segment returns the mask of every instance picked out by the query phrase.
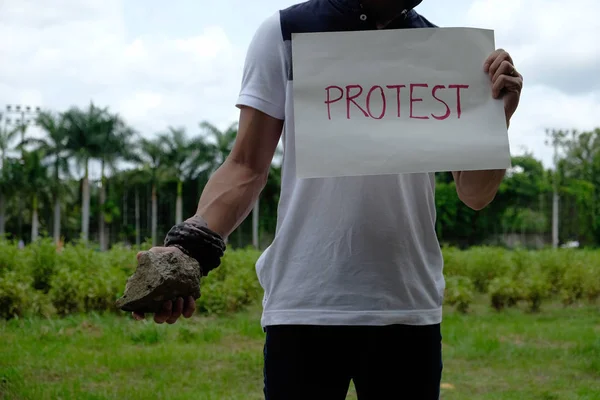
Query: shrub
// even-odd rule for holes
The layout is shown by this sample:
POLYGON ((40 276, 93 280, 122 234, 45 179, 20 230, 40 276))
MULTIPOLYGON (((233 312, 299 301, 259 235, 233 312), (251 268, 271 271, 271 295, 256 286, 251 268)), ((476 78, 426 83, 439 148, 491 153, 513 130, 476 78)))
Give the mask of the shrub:
POLYGON ((0 274, 7 271, 21 271, 25 268, 26 264, 23 259, 23 251, 19 249, 16 243, 7 241, 0 241, 0 274))
POLYGON ((565 273, 570 262, 569 260, 573 260, 577 255, 575 250, 543 250, 536 253, 539 264, 546 275, 550 288, 551 294, 557 294, 561 291, 565 273))
POLYGON ((504 276, 500 277, 497 277, 492 280, 489 285, 489 295, 492 307, 499 311, 506 307, 511 307, 517 304, 523 297, 523 290, 520 283, 508 276, 504 276))
POLYGON ((0 317, 4 319, 8 319, 16 317, 20 317, 25 314, 28 309, 30 303, 31 285, 30 279, 19 274, 15 271, 8 271, 0 276, 0 317))
POLYGON ((83 307, 81 299, 81 281, 84 279, 85 275, 83 271, 75 270, 70 270, 67 268, 61 268, 54 277, 52 281, 52 287, 49 293, 49 297, 58 314, 63 316, 72 313, 77 313, 83 311, 83 307))
POLYGON ((444 263, 444 274, 449 277, 452 276, 469 276, 468 263, 464 260, 468 256, 466 252, 454 247, 444 247, 442 251, 444 263))
POLYGON ((543 299, 545 299, 549 296, 551 289, 551 285, 548 281, 547 276, 541 271, 539 267, 532 267, 532 269, 523 274, 520 281, 521 283, 523 299, 527 300, 530 312, 538 312, 540 308, 543 299))
POLYGON ((50 281, 56 270, 58 254, 56 247, 52 240, 45 238, 46 239, 39 240, 26 247, 25 254, 25 258, 30 274, 33 279, 33 285, 34 289, 47 293, 50 288, 50 281))
POLYGON ((104 258, 106 264, 120 269, 128 276, 132 274, 135 270, 137 261, 136 260, 136 255, 138 251, 135 249, 129 249, 121 245, 115 245, 107 252, 101 253, 104 258))
POLYGON ((100 311, 115 311, 114 303, 123 290, 129 273, 128 269, 134 270, 130 267, 135 261, 135 251, 117 249, 102 253, 87 248, 81 244, 66 247, 60 256, 60 265, 51 282, 50 298, 57 312, 61 315, 79 312, 100 311))
POLYGON ((453 276, 446 279, 446 288, 444 297, 446 303, 452 306, 455 306, 458 311, 462 313, 467 313, 474 297, 474 285, 470 278, 462 276, 453 276))
POLYGON ((513 268, 513 261, 509 252, 501 248, 489 247, 475 247, 465 251, 465 262, 467 263, 468 275, 472 280, 477 291, 481 293, 486 293, 491 282, 496 278, 508 274, 513 268))
POLYGON ((512 262, 510 268, 506 270, 504 275, 514 277, 512 278, 518 279, 524 275, 529 274, 531 270, 539 269, 539 258, 537 252, 519 249, 511 252, 506 251, 512 262))
POLYGON ((579 262, 572 262, 564 274, 562 285, 560 292, 561 298, 564 305, 570 305, 578 301, 583 298, 585 291, 585 282, 587 275, 584 266, 579 262))
POLYGON ((600 296, 600 271, 594 269, 592 266, 588 265, 585 270, 587 277, 584 281, 583 289, 585 297, 592 303, 596 301, 600 296))
MULTIPOLYGON (((31 314, 49 316, 54 314, 67 315, 71 313, 95 311, 115 311, 114 302, 123 292, 127 278, 135 270, 137 248, 113 247, 110 251, 100 252, 81 243, 68 245, 58 252, 51 240, 43 239, 20 250, 14 242, 0 241, 0 319, 31 314)), ((538 311, 544 299, 554 296, 568 305, 580 301, 596 301, 600 296, 600 251, 571 249, 532 251, 512 251, 495 247, 475 247, 464 251, 446 246, 443 251, 446 281, 445 302, 461 312, 468 312, 477 292, 486 293, 492 306, 498 310, 516 305, 520 300, 527 301, 530 311, 538 311)), ((227 250, 221 265, 201 281, 202 297, 196 302, 200 313, 219 314, 237 311, 249 304, 259 301, 262 291, 257 279, 254 265, 261 252, 253 249, 227 250)), ((149 243, 145 243, 143 249, 150 248, 149 243)))
POLYGON ((261 252, 251 249, 242 249, 244 250, 227 251, 223 258, 222 263, 218 268, 210 272, 201 282, 201 291, 202 295, 197 303, 199 312, 205 312, 209 314, 217 314, 236 311, 249 304, 257 300, 262 292, 261 288, 256 277, 255 264, 261 252))

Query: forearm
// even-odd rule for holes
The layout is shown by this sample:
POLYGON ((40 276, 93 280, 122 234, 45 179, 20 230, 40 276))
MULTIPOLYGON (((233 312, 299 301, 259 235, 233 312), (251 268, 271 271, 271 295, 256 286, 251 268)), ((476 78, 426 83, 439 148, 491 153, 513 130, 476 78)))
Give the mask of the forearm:
POLYGON ((453 172, 453 174, 459 198, 468 206, 473 209, 478 210, 482 209, 488 205, 494 198, 507 170, 501 169, 499 170, 464 171, 453 172))
MULTIPOLYGON (((506 173, 506 169, 500 169, 496 170, 486 170, 464 171, 458 171, 452 172, 456 185, 457 193, 462 202, 471 208, 477 210, 483 209, 493 200, 506 173)), ((510 116, 506 115, 507 130, 510 126, 510 116)))
POLYGON ((224 238, 228 237, 243 221, 251 211, 260 193, 265 186, 269 171, 259 172, 241 163, 227 159, 219 169, 212 175, 204 189, 199 201, 197 212, 206 222, 209 228, 224 238))

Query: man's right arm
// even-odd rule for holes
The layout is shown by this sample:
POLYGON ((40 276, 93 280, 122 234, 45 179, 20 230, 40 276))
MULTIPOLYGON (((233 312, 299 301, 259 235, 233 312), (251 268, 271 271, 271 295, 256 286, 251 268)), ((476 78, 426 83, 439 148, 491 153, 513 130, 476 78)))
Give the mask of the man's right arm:
POLYGON ((220 167, 210 178, 200 198, 197 211, 197 215, 203 218, 208 223, 208 228, 225 238, 229 236, 243 221, 249 214, 266 183, 275 151, 283 129, 283 121, 250 107, 241 107, 238 132, 233 149, 225 161, 220 167))
MULTIPOLYGON (((188 225, 197 225, 199 219, 204 221, 209 229, 224 238, 228 237, 249 214, 266 183, 275 151, 283 130, 289 62, 288 50, 284 44, 279 17, 278 12, 262 23, 251 41, 245 61, 241 91, 236 105, 240 108, 238 132, 233 149, 223 164, 210 178, 200 198, 196 215, 187 220, 188 225)), ((165 302, 163 312, 155 313, 154 320, 158 323, 175 323, 180 316, 190 317, 195 309, 195 299, 191 296, 186 299, 181 298, 165 302)), ((181 251, 175 247, 157 247, 150 250, 156 252, 181 251)), ((134 313, 134 317, 138 319, 144 318, 144 314, 134 313)))
POLYGON ((286 87, 288 77, 289 59, 288 49, 284 45, 279 13, 275 13, 259 26, 249 46, 243 71, 241 90, 236 105, 241 109, 237 135, 233 149, 223 164, 209 180, 200 198, 196 215, 202 218, 207 224, 209 229, 225 238, 229 236, 249 214, 266 182, 273 157, 283 129, 283 121, 285 117, 286 87))

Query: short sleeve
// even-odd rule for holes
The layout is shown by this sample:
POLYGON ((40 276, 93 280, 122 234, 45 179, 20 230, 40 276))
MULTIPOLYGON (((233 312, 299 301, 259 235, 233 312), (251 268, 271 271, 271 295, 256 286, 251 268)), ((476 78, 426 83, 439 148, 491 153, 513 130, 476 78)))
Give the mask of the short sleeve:
POLYGON ((254 108, 271 116, 281 120, 285 119, 285 111, 287 76, 287 64, 286 53, 281 28, 279 12, 267 19, 260 25, 251 41, 247 53, 243 73, 241 89, 236 105, 238 107, 245 106, 254 108))

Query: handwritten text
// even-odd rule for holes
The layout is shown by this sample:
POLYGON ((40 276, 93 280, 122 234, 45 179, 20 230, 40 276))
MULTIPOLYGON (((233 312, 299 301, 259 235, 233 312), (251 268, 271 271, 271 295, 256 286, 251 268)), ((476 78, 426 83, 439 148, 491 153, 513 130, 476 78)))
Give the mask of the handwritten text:
POLYGON ((343 87, 332 85, 325 88, 326 96, 324 103, 327 108, 328 119, 332 120, 332 105, 338 102, 345 102, 345 118, 350 119, 356 116, 370 118, 378 120, 391 115, 401 119, 401 99, 405 92, 408 92, 409 110, 409 118, 423 120, 430 119, 443 120, 453 117, 460 119, 462 113, 461 100, 462 90, 468 89, 469 85, 456 84, 444 85, 430 85, 426 83, 412 83, 408 85, 388 85, 382 86, 376 85, 366 88, 359 84, 353 84, 343 87), (424 100, 428 96, 440 104, 445 111, 437 114, 432 113, 426 115, 419 111, 419 103, 424 100), (450 102, 441 98, 444 91, 454 91, 453 101, 450 102))

